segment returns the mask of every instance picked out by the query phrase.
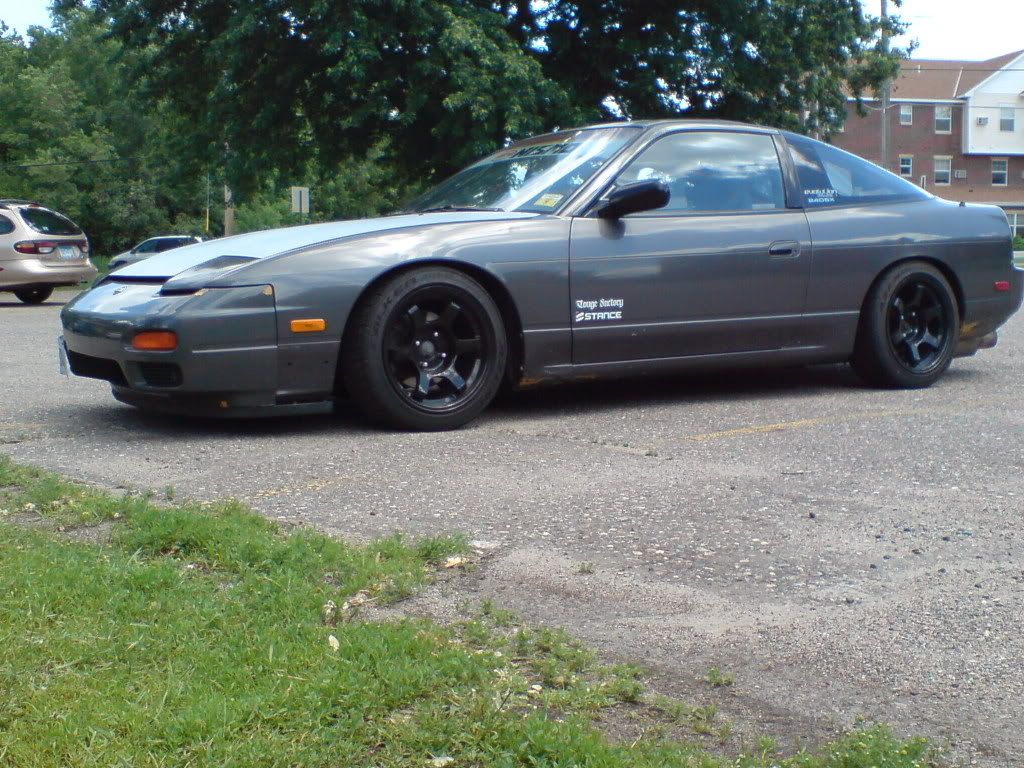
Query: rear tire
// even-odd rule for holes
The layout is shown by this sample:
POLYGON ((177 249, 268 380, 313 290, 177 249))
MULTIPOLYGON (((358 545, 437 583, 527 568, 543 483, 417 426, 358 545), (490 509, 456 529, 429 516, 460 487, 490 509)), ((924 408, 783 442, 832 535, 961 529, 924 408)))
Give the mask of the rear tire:
POLYGON ((43 303, 52 295, 54 289, 45 287, 32 288, 22 289, 14 291, 15 296, 25 304, 36 305, 43 303))
POLYGON ((486 289, 463 273, 449 268, 433 267, 403 272, 382 283, 361 301, 350 320, 342 343, 339 378, 350 397, 374 422, 400 429, 427 431, 454 429, 471 421, 491 402, 503 381, 509 349, 500 311, 486 289))
POLYGON ((948 368, 958 341, 960 320, 956 299, 949 283, 939 270, 927 263, 915 261, 897 265, 882 275, 871 288, 862 309, 852 365, 857 374, 870 384, 888 388, 922 388, 932 385, 948 368))

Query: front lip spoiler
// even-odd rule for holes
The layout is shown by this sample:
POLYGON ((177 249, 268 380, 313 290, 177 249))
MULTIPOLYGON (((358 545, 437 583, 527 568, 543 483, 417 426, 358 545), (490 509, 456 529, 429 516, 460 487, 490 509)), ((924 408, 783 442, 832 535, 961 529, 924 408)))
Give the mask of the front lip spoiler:
POLYGON ((995 330, 981 337, 979 344, 979 349, 990 349, 996 347, 998 340, 998 334, 995 330))
POLYGON ((324 400, 308 402, 268 402, 249 393, 242 394, 204 395, 191 396, 178 394, 146 393, 112 384, 111 390, 115 400, 151 412, 202 419, 247 419, 285 416, 322 415, 335 413, 335 404, 333 400, 324 400))

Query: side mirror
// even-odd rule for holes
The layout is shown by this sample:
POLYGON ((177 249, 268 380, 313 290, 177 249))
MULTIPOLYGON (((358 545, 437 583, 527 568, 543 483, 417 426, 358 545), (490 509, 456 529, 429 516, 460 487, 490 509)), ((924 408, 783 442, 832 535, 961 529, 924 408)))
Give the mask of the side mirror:
POLYGON ((671 195, 669 188, 662 180, 646 180, 624 185, 616 189, 608 195, 607 199, 600 203, 596 210, 597 217, 608 219, 618 219, 628 214, 658 209, 664 207, 669 202, 671 195))

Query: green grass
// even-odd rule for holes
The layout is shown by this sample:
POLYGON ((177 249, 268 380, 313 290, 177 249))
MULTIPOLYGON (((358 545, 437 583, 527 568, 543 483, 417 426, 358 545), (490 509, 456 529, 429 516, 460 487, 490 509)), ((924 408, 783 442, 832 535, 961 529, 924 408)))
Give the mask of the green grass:
MULTIPOLYGON (((66 527, 116 518, 108 544, 86 544, 63 535, 0 521, 0 766, 431 766, 594 766, 688 766, 692 768, 919 768, 930 764, 929 748, 920 740, 902 742, 880 727, 860 731, 818 751, 783 758, 761 746, 742 756, 718 757, 694 743, 667 741, 656 731, 628 743, 613 743, 593 726, 596 713, 642 710, 664 720, 665 710, 647 702, 637 667, 602 664, 593 652, 560 630, 526 627, 516 616, 485 602, 471 618, 445 628, 421 619, 370 623, 351 609, 357 603, 389 601, 415 590, 444 559, 466 549, 460 537, 408 541, 395 537, 357 547, 305 530, 289 534, 235 503, 158 507, 146 498, 93 491, 0 458, 0 508, 12 514, 41 513, 66 527), (336 624, 327 604, 340 606, 336 624)), ((680 708, 694 734, 724 730, 713 708, 680 708)))

